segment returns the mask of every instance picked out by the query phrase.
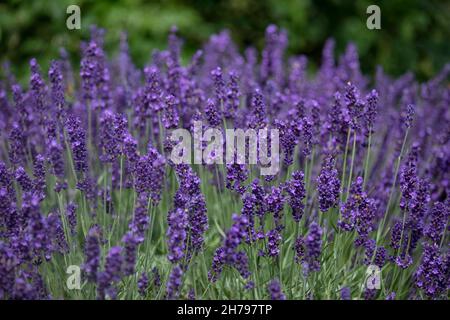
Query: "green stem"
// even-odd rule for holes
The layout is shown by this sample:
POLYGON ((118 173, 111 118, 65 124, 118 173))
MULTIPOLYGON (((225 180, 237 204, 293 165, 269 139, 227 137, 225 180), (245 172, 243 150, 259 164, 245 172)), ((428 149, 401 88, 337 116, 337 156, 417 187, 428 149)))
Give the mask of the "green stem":
POLYGON ((365 186, 367 182, 369 170, 369 163, 371 148, 371 142, 372 134, 371 129, 369 129, 368 146, 367 154, 365 164, 364 170, 364 174, 363 189, 365 189, 365 186))
POLYGON ((392 197, 395 191, 395 187, 400 164, 403 154, 408 135, 409 131, 409 127, 406 131, 403 141, 400 153, 397 160, 395 171, 393 179, 393 183, 390 192, 383 218, 379 227, 377 231, 376 243, 379 244, 380 239, 386 220, 389 210, 390 204, 392 200, 392 197))
POLYGON ((347 189, 347 198, 350 192, 350 189, 352 181, 352 176, 353 172, 354 162, 356 147, 356 132, 354 129, 353 141, 352 152, 350 168, 349 176, 348 180, 347 189))
POLYGON ((340 200, 342 203, 344 191, 343 193, 343 188, 345 181, 346 166, 347 160, 348 148, 350 137, 350 133, 351 131, 349 127, 347 135, 346 145, 344 153, 343 164, 343 168, 341 180, 341 185, 340 200))

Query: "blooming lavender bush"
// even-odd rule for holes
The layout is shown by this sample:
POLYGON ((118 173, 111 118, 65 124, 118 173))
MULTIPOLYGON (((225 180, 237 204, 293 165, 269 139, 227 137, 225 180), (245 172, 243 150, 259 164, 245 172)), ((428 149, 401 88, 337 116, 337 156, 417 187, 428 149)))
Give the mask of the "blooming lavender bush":
POLYGON ((313 76, 307 73, 307 56, 286 56, 287 33, 273 24, 266 29, 266 42, 260 58, 253 47, 241 54, 226 31, 211 37, 186 66, 180 63, 181 41, 174 27, 169 34, 167 50, 153 52, 148 65, 141 70, 131 61, 125 35, 116 58, 108 59, 103 47, 103 31, 93 27, 90 41, 82 45, 82 58, 78 78, 65 55, 52 63, 47 75, 34 58, 30 63, 31 78, 26 89, 16 82, 14 75, 5 70, 0 85, 0 299, 10 299, 416 299, 447 299, 450 286, 449 214, 450 148, 449 132, 450 64, 427 83, 418 83, 410 72, 397 79, 387 76, 380 66, 374 78, 361 74, 356 47, 350 43, 342 56, 335 62, 333 39, 325 43, 321 67, 313 76), (280 140, 280 170, 274 175, 260 176, 259 164, 197 164, 175 163, 171 157, 176 142, 169 137, 173 128, 192 129, 194 121, 202 121, 205 128, 277 128, 280 140), (81 289, 68 288, 66 270, 71 265, 81 266, 81 289), (374 288, 367 283, 367 268, 379 267, 380 287, 374 288))

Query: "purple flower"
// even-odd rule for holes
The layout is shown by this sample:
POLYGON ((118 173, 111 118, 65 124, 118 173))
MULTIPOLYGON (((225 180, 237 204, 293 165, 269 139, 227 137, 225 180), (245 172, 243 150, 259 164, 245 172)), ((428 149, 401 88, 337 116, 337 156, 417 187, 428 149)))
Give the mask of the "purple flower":
POLYGON ((100 230, 96 227, 92 227, 89 231, 85 243, 85 261, 82 268, 86 275, 88 280, 93 282, 97 282, 98 270, 100 262, 100 230))
POLYGON ((446 204, 440 202, 436 202, 432 208, 429 213, 429 223, 425 231, 425 235, 436 244, 440 244, 446 227, 448 224, 450 213, 448 199, 446 204))
POLYGON ((100 147, 102 151, 100 158, 101 161, 106 162, 112 162, 121 154, 122 150, 122 143, 124 139, 125 132, 127 125, 127 121, 122 115, 113 113, 108 110, 105 110, 102 115, 100 119, 100 147))
POLYGON ((293 97, 301 96, 305 93, 306 71, 308 60, 306 56, 302 55, 297 57, 291 57, 289 60, 289 64, 290 74, 289 72, 288 86, 289 90, 293 97))
POLYGON ((338 204, 340 192, 340 180, 338 176, 338 172, 335 166, 335 162, 333 157, 330 155, 323 160, 322 167, 321 171, 317 179, 318 189, 319 202, 320 210, 323 212, 327 212, 329 209, 334 207, 338 204))
POLYGON ((24 192, 28 192, 32 191, 33 187, 33 184, 27 173, 23 167, 18 167, 15 172, 15 178, 24 192))
POLYGON ((168 217, 167 242, 169 252, 168 259, 170 262, 175 264, 180 262, 185 256, 187 234, 186 230, 188 223, 188 217, 186 211, 179 208, 169 212, 168 217))
POLYGON ((234 163, 232 164, 227 164, 226 167, 227 171, 226 180, 226 187, 231 190, 233 190, 237 192, 242 195, 244 194, 246 188, 242 184, 247 180, 249 172, 244 164, 240 164, 234 163))
POLYGON ((427 207, 430 200, 430 183, 425 179, 418 179, 417 184, 417 189, 414 196, 411 200, 409 210, 410 210, 407 223, 412 229, 416 228, 421 229, 424 221, 423 221, 425 216, 427 207))
POLYGON ((245 284, 244 289, 247 290, 251 290, 255 288, 255 283, 253 281, 249 281, 245 284))
POLYGON ((45 180, 45 159, 42 155, 38 154, 37 154, 34 160, 33 165, 33 170, 34 180, 33 182, 35 191, 43 197, 44 197, 45 187, 46 189, 45 180))
MULTIPOLYGON (((258 239, 255 228, 254 230, 255 224, 255 215, 258 210, 258 206, 259 204, 257 199, 254 195, 248 192, 242 196, 243 205, 241 214, 247 217, 248 223, 246 242, 250 243, 258 239)), ((261 237, 264 238, 264 233, 261 237)))
POLYGON ((10 162, 14 165, 25 164, 25 150, 24 146, 26 145, 25 138, 23 130, 25 130, 17 123, 13 123, 12 128, 9 135, 9 158, 10 162))
POLYGON ((311 111, 312 129, 312 130, 313 135, 312 140, 315 145, 319 141, 321 130, 321 119, 320 115, 321 113, 321 109, 317 101, 316 100, 312 100, 309 102, 311 111))
POLYGON ((322 230, 316 222, 312 222, 309 228, 309 231, 307 235, 304 240, 306 252, 304 263, 304 267, 306 268, 306 272, 308 273, 312 271, 320 271, 320 257, 322 245, 322 230))
POLYGON ((138 148, 136 139, 130 134, 126 133, 124 138, 123 145, 124 145, 123 150, 124 154, 127 158, 128 161, 132 167, 133 168, 135 163, 139 160, 138 148))
POLYGON ((340 292, 341 296, 341 300, 351 300, 351 289, 348 287, 343 287, 340 292))
POLYGON ((281 214, 283 210, 285 199, 285 198, 282 193, 282 189, 278 187, 273 186, 268 194, 266 195, 265 200, 265 208, 266 212, 274 214, 273 215, 274 219, 277 226, 280 224, 281 220, 281 214))
POLYGON ((71 232, 72 236, 73 235, 76 233, 77 221, 77 216, 76 214, 77 206, 75 203, 71 202, 67 205, 66 210, 66 214, 69 225, 71 232))
POLYGON ((192 288, 191 288, 188 293, 188 300, 196 300, 195 294, 195 290, 192 288))
POLYGON ((16 268, 20 263, 19 259, 16 256, 11 248, 7 244, 0 240, 0 261, 2 262, 0 265, 0 299, 7 299, 7 297, 13 295, 15 276, 16 278, 15 272, 16 268))
POLYGON ((176 98, 180 98, 180 81, 182 77, 182 69, 179 63, 179 59, 169 55, 166 59, 167 72, 166 91, 171 95, 176 98))
POLYGON ((50 81, 51 98, 53 105, 57 111, 57 116, 60 116, 65 104, 64 88, 64 84, 61 66, 61 62, 57 61, 52 61, 48 74, 50 81))
POLYGON ((220 109, 217 107, 213 99, 209 99, 208 98, 207 103, 205 110, 205 115, 208 123, 211 127, 216 128, 220 126, 222 122, 220 109))
POLYGON ((302 140, 304 145, 302 151, 304 156, 307 157, 311 154, 311 150, 313 135, 312 129, 313 125, 311 121, 308 117, 303 117, 302 121, 301 122, 301 126, 302 140))
POLYGON ((386 300, 395 300, 396 298, 396 293, 394 292, 389 293, 386 297, 386 300))
POLYGON ((83 56, 81 60, 80 73, 81 83, 83 95, 84 100, 89 101, 93 99, 95 94, 96 82, 98 75, 98 59, 102 54, 101 50, 95 41, 90 41, 90 42, 84 51, 83 56))
POLYGON ((348 122, 342 104, 342 97, 339 92, 335 92, 333 98, 333 102, 330 108, 327 121, 327 126, 328 130, 337 140, 340 144, 345 144, 344 140, 347 133, 348 122))
POLYGON ((302 217, 304 213, 304 205, 303 200, 305 199, 306 193, 305 185, 304 180, 304 175, 302 171, 296 171, 292 173, 292 178, 286 183, 285 190, 288 195, 288 202, 292 210, 293 219, 298 223, 302 217))
POLYGON ((63 150, 62 146, 58 143, 56 139, 51 139, 49 143, 48 158, 51 165, 52 169, 54 175, 60 178, 64 178, 64 169, 63 150))
POLYGON ((146 80, 145 93, 145 97, 144 99, 147 110, 150 110, 156 112, 163 110, 164 104, 162 93, 162 82, 160 72, 156 66, 152 66, 150 67, 146 67, 144 70, 146 80))
MULTIPOLYGON (((147 66, 139 68, 132 63, 126 37, 122 34, 118 57, 110 60, 104 49, 104 30, 92 27, 90 41, 81 43, 82 53, 79 77, 74 79, 67 52, 61 51, 60 60, 51 61, 46 79, 36 59, 31 59, 29 85, 24 91, 7 63, 2 66, 0 86, 0 132, 2 139, 0 169, 0 299, 48 299, 55 288, 45 286, 54 261, 77 258, 77 250, 82 250, 83 278, 100 299, 128 298, 125 285, 130 284, 143 299, 163 295, 169 299, 192 298, 201 293, 188 276, 183 288, 183 274, 198 267, 198 255, 213 259, 207 276, 209 282, 227 286, 233 273, 246 291, 253 287, 250 266, 260 271, 273 258, 279 262, 284 248, 293 247, 286 255, 295 268, 301 266, 304 278, 313 278, 331 270, 329 262, 335 240, 355 244, 341 255, 350 272, 368 265, 397 270, 401 274, 387 279, 392 288, 383 292, 367 289, 360 292, 366 299, 399 297, 446 299, 450 288, 448 240, 449 234, 450 152, 448 134, 450 64, 426 83, 418 83, 410 72, 399 78, 389 77, 378 67, 373 83, 361 72, 356 46, 350 43, 336 64, 334 56, 334 40, 328 40, 323 50, 321 67, 315 75, 308 76, 308 59, 305 55, 284 57, 287 46, 287 32, 271 24, 266 30, 264 48, 259 62, 257 49, 249 48, 242 54, 227 31, 214 35, 185 65, 181 60, 182 42, 175 27, 170 30, 167 50, 154 50, 147 66), (176 150, 177 142, 170 139, 171 130, 177 128, 194 129, 194 121, 205 121, 204 129, 229 125, 242 130, 278 129, 284 171, 260 180, 251 178, 259 168, 238 163, 228 164, 216 173, 213 165, 202 168, 175 163, 164 155, 176 150), (158 259, 143 261, 143 250, 158 244, 147 238, 154 231, 166 241, 164 249, 171 269, 164 272, 163 286, 158 268, 164 267, 158 259), (218 240, 216 230, 207 235, 208 216, 217 218, 217 209, 240 209, 218 240), (342 190, 341 171, 352 157, 350 190, 342 190), (313 179, 311 198, 306 200, 305 172, 298 170, 306 164, 313 179), (368 164, 370 168, 368 184, 360 176, 368 164), (159 224, 161 211, 167 214, 167 223, 159 224), (150 219, 155 219, 156 230, 149 232, 150 219), (393 173, 398 174, 398 189, 392 182, 393 173), (400 148, 411 151, 401 160, 400 148), (222 206, 217 206, 215 195, 222 199, 222 206), (369 156, 367 146, 369 136, 372 150, 369 156), (318 217, 325 218, 322 230, 318 217), (404 289, 395 286, 406 282, 404 289)), ((347 300, 358 293, 356 279, 336 279, 331 295, 347 300)), ((287 283, 258 278, 274 298, 286 298, 279 287, 287 283)), ((306 298, 322 297, 308 286, 306 298)), ((200 145, 204 150, 208 144, 200 139, 200 145)))
POLYGON ((106 257, 104 271, 98 275, 97 287, 97 291, 98 299, 104 300, 108 295, 111 299, 115 299, 117 294, 116 290, 114 287, 114 283, 120 281, 122 274, 123 269, 123 265, 122 248, 118 246, 114 246, 116 247, 111 247, 106 257))
POLYGON ((395 262, 400 268, 405 269, 412 265, 413 261, 412 256, 406 252, 403 252, 395 258, 395 262))
POLYGON ((146 272, 143 272, 139 278, 137 283, 138 289, 139 294, 143 297, 145 298, 146 296, 149 285, 149 280, 146 272))
POLYGON ((283 61, 283 57, 287 44, 287 33, 284 29, 279 30, 276 25, 270 25, 266 28, 265 37, 265 45, 264 49, 262 53, 262 59, 260 69, 260 76, 263 83, 265 83, 271 80, 280 85, 283 79, 284 70, 283 61))
POLYGON ((169 276, 169 281, 168 279, 167 285, 166 298, 169 300, 177 299, 179 297, 181 284, 182 284, 182 277, 183 273, 181 268, 177 266, 174 266, 169 276))
MULTIPOLYGON (((364 291, 364 299, 367 300, 373 300, 375 299, 377 294, 377 290, 376 289, 372 289, 366 288, 364 291)), ((373 281, 375 281, 374 279, 373 281)))
POLYGON ((53 240, 52 241, 52 250, 63 254, 67 253, 69 250, 62 223, 59 213, 51 213, 47 216, 46 223, 47 227, 47 231, 50 236, 53 240))
POLYGON ((28 243, 29 249, 34 256, 39 260, 43 257, 46 261, 50 260, 53 249, 52 242, 52 234, 45 218, 41 213, 39 207, 40 197, 32 192, 23 193, 22 202, 21 217, 19 220, 23 226, 30 242, 28 243))
POLYGON ((360 95, 358 90, 356 86, 352 83, 348 82, 345 89, 345 94, 344 98, 346 107, 350 118, 350 125, 353 130, 359 129, 359 119, 362 115, 364 108, 364 103, 360 99, 360 95))
POLYGON ((150 218, 148 214, 147 203, 148 202, 146 197, 139 196, 136 207, 135 207, 133 219, 130 223, 129 228, 133 233, 135 235, 138 242, 141 243, 145 240, 145 234, 148 228, 150 218))
POLYGON ((282 239, 279 228, 274 228, 267 233, 267 241, 268 239, 267 246, 267 255, 271 257, 278 257, 280 250, 279 246, 280 246, 282 239))
POLYGON ((245 216, 233 214, 232 217, 234 223, 230 229, 226 234, 226 237, 224 241, 224 246, 226 257, 227 262, 234 262, 234 255, 236 249, 244 238, 246 234, 246 229, 248 222, 247 218, 245 216))
POLYGON ((239 107, 240 101, 240 93, 237 73, 233 71, 229 71, 229 81, 226 88, 226 94, 224 117, 233 119, 236 117, 236 113, 239 107))
POLYGON ((35 58, 33 58, 30 62, 31 75, 30 78, 30 84, 31 96, 34 103, 33 107, 35 111, 39 117, 40 124, 44 124, 44 117, 46 117, 44 114, 46 110, 45 93, 46 88, 45 87, 45 83, 40 73, 40 68, 35 58))
POLYGON ((234 261, 233 266, 240 274, 244 279, 248 279, 249 278, 251 274, 249 270, 249 266, 248 257, 245 251, 241 251, 237 252, 234 258, 234 261))
POLYGON ((161 285, 161 280, 159 272, 157 267, 154 267, 152 270, 152 278, 153 286, 157 289, 159 289, 161 285))
POLYGON ((203 247, 204 239, 204 235, 208 228, 208 220, 206 202, 204 197, 202 194, 198 194, 191 197, 189 202, 187 203, 186 208, 188 214, 188 218, 189 242, 189 253, 192 253, 192 251, 200 251, 203 247))
POLYGON ((405 128, 410 128, 414 119, 415 111, 415 106, 412 104, 407 104, 405 108, 402 113, 402 124, 403 124, 405 128))
POLYGON ((366 96, 366 109, 364 112, 364 119, 367 133, 373 133, 373 127, 377 114, 378 108, 378 104, 379 96, 378 92, 374 89, 366 96))
MULTIPOLYGON (((242 262, 244 258, 241 252, 237 252, 238 247, 247 234, 248 220, 244 215, 233 214, 232 218, 234 222, 232 226, 228 231, 223 242, 223 246, 217 249, 213 257, 212 267, 208 275, 209 280, 215 282, 222 272, 224 265, 237 266, 241 271, 243 267, 242 262)), ((244 274, 248 275, 244 268, 244 274)))
POLYGON ((345 203, 341 205, 341 220, 338 221, 338 226, 345 231, 350 231, 356 229, 358 237, 355 241, 355 245, 362 245, 364 244, 373 228, 376 210, 376 202, 372 199, 367 197, 367 195, 363 190, 363 178, 358 176, 351 186, 349 197, 345 203))
POLYGON ((86 198, 92 202, 94 201, 97 194, 97 184, 92 177, 86 176, 85 178, 77 183, 76 188, 81 191, 82 191, 86 198))
POLYGON ((374 263, 381 268, 382 267, 384 266, 386 262, 386 258, 387 250, 383 247, 378 247, 376 251, 374 263))
POLYGON ((372 239, 366 241, 364 245, 366 257, 364 261, 365 264, 368 265, 374 264, 379 267, 381 268, 385 265, 386 261, 387 250, 383 247, 381 246, 377 247, 376 245, 376 241, 372 239))
POLYGON ((188 253, 189 255, 194 251, 201 250, 203 245, 204 237, 203 239, 204 234, 208 228, 208 221, 206 205, 204 197, 201 193, 200 186, 200 180, 190 166, 186 165, 177 165, 175 168, 179 184, 179 188, 175 195, 174 204, 176 208, 180 208, 186 210, 188 217, 188 226, 190 242, 188 248, 188 253))
POLYGON ((216 100, 219 105, 225 101, 225 82, 223 79, 222 71, 220 67, 217 67, 217 68, 210 72, 213 79, 214 85, 214 91, 216 100))
POLYGON ((293 156, 295 148, 297 144, 297 137, 294 129, 291 124, 286 122, 282 120, 275 120, 276 127, 279 131, 280 137, 280 141, 284 156, 283 162, 288 166, 293 163, 293 156))
POLYGON ((213 256, 212 264, 211 269, 208 273, 208 280, 215 283, 222 272, 223 268, 224 267, 226 263, 225 250, 223 247, 218 247, 220 248, 217 248, 213 256))
POLYGON ((406 162, 402 168, 400 175, 400 186, 402 193, 400 204, 400 208, 404 210, 409 210, 410 203, 412 199, 415 195, 417 187, 417 165, 419 148, 418 145, 413 145, 412 149, 409 154, 406 162))
POLYGON ((29 282, 27 277, 25 276, 23 272, 21 272, 19 276, 14 279, 14 284, 12 289, 11 296, 13 299, 20 300, 33 300, 38 298, 36 291, 33 287, 29 282))
POLYGON ((390 246, 394 249, 396 250, 400 248, 400 243, 402 235, 403 223, 399 220, 395 220, 393 226, 391 230, 391 239, 390 246))
POLYGON ((449 255, 440 254, 438 245, 434 244, 424 244, 424 250, 421 263, 414 276, 415 280, 415 285, 425 293, 430 298, 438 298, 441 294, 448 295, 448 289, 449 265, 449 255))
POLYGON ((260 89, 256 89, 253 93, 252 95, 251 102, 251 108, 252 114, 250 123, 248 124, 250 128, 258 129, 266 127, 267 123, 266 112, 266 106, 264 102, 264 98, 260 89))
POLYGON ((81 123, 80 119, 72 115, 69 115, 65 123, 65 127, 67 131, 68 136, 72 151, 72 156, 75 167, 75 169, 81 173, 85 173, 88 170, 86 142, 85 140, 86 135, 81 123))
POLYGON ((161 194, 166 162, 163 156, 158 153, 154 147, 149 146, 147 155, 141 156, 134 165, 135 185, 136 191, 143 196, 149 196, 155 205, 159 202, 161 194))
POLYGON ((304 238, 300 236, 295 241, 294 247, 295 253, 295 261, 300 264, 304 262, 305 257, 306 253, 305 243, 304 238))
POLYGON ((137 256, 137 251, 139 242, 133 234, 132 232, 127 232, 123 238, 122 239, 124 251, 124 268, 123 266, 124 275, 131 275, 135 273, 135 268, 137 256))
POLYGON ((179 117, 177 109, 178 101, 175 96, 171 95, 168 95, 165 99, 165 105, 162 120, 163 124, 166 129, 170 129, 177 128, 177 127, 179 123, 179 117))
POLYGON ((280 284, 278 280, 273 280, 269 283, 268 288, 268 290, 270 295, 270 299, 273 300, 286 300, 286 297, 281 290, 281 288, 280 284))

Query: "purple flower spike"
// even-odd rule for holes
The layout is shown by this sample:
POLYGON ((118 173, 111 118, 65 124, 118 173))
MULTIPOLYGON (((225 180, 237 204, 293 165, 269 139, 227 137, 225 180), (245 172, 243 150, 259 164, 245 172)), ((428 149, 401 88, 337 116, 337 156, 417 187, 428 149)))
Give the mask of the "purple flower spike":
POLYGON ((85 262, 83 266, 83 270, 86 274, 88 280, 93 282, 97 282, 98 270, 100 262, 100 233, 98 227, 92 227, 89 232, 86 238, 85 245, 85 262))
POLYGON ((67 118, 65 125, 72 150, 72 155, 75 167, 76 170, 81 173, 85 173, 88 168, 87 157, 86 140, 85 142, 86 136, 85 131, 82 126, 80 119, 72 115, 67 118))
POLYGON ((340 292, 341 296, 341 300, 351 300, 351 289, 348 287, 343 287, 340 292))
POLYGON ((106 257, 104 271, 99 274, 97 284, 97 293, 99 299, 104 299, 109 296, 112 299, 116 299, 117 293, 113 283, 119 282, 121 278, 123 273, 123 266, 122 247, 117 246, 111 248, 108 253, 106 257))
POLYGON ((122 241, 124 245, 124 275, 133 275, 135 272, 136 259, 138 244, 138 242, 136 238, 132 233, 133 232, 129 232, 125 234, 125 235, 122 239, 122 241))
POLYGON ((177 299, 179 297, 181 284, 182 282, 182 277, 183 273, 181 268, 177 266, 175 266, 170 274, 167 286, 166 298, 169 300, 177 299))
POLYGON ((168 219, 167 240, 167 244, 169 249, 168 260, 175 264, 180 262, 183 258, 185 254, 186 246, 186 240, 187 234, 186 230, 188 223, 188 219, 186 211, 179 208, 172 211, 168 214, 168 219))
POLYGON ((268 290, 270 295, 270 299, 273 300, 286 300, 286 297, 281 290, 281 288, 280 284, 278 280, 273 280, 269 283, 268 288, 268 290))
POLYGON ((304 265, 307 273, 314 271, 320 271, 320 257, 322 245, 322 230, 316 222, 312 222, 309 228, 309 231, 307 235, 304 240, 305 244, 306 251, 306 255, 304 265))
POLYGON ((292 172, 292 177, 286 184, 285 190, 289 196, 288 202, 292 210, 293 219, 298 223, 302 217, 304 213, 304 205, 303 200, 305 199, 306 193, 305 185, 304 180, 304 176, 303 172, 299 171, 292 172))
POLYGON ((439 253, 439 247, 435 244, 431 245, 426 243, 425 245, 421 263, 414 277, 416 286, 424 292, 429 298, 436 298, 443 294, 448 293, 448 276, 450 269, 449 261, 450 257, 449 254, 445 255, 439 253))
POLYGON ((146 272, 143 272, 139 278, 137 283, 138 289, 140 295, 145 298, 146 296, 149 285, 149 280, 146 272))
POLYGON ((338 176, 339 175, 337 170, 335 167, 335 163, 334 158, 330 155, 323 160, 321 171, 317 179, 318 186, 319 200, 320 210, 323 212, 327 212, 331 208, 337 206, 339 200, 340 190, 340 180, 338 176))
POLYGON ((165 105, 162 120, 163 124, 166 129, 173 129, 178 127, 179 121, 179 116, 177 108, 178 104, 178 100, 172 95, 168 95, 165 100, 165 105))
POLYGON ((215 103, 213 99, 209 99, 208 98, 207 103, 205 110, 206 119, 207 119, 209 125, 214 128, 218 128, 221 124, 222 122, 220 109, 218 107, 215 103))

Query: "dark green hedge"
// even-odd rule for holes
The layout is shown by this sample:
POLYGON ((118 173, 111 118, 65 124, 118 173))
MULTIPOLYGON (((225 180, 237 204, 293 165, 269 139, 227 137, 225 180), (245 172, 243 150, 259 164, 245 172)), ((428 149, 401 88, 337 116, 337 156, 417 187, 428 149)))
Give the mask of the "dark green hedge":
POLYGON ((289 30, 290 42, 289 49, 291 53, 305 53, 317 64, 320 60, 321 47, 327 37, 335 37, 337 41, 337 51, 341 52, 349 40, 355 41, 359 49, 362 67, 365 72, 372 72, 377 64, 382 64, 389 73, 398 75, 412 69, 420 79, 428 78, 447 62, 450 55, 450 2, 437 0, 386 1, 288 0, 224 0, 220 1, 204 0, 182 1, 178 0, 156 1, 130 0, 105 1, 101 0, 43 0, 29 1, 3 0, 0 4, 0 60, 10 59, 15 70, 25 77, 28 59, 35 56, 44 66, 57 55, 59 46, 65 46, 77 62, 80 40, 88 37, 90 24, 96 24, 108 30, 106 45, 112 54, 118 47, 119 30, 128 30, 133 59, 141 66, 148 60, 152 48, 165 46, 167 32, 171 25, 176 24, 185 40, 184 57, 190 55, 211 34, 225 28, 230 29, 236 42, 243 47, 250 44, 262 48, 265 28, 269 23, 275 23, 289 30), (70 4, 79 4, 82 14, 82 31, 70 31, 65 27, 66 7, 70 4), (378 4, 381 8, 382 29, 374 32, 366 28, 366 7, 371 4, 378 4))

